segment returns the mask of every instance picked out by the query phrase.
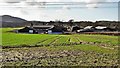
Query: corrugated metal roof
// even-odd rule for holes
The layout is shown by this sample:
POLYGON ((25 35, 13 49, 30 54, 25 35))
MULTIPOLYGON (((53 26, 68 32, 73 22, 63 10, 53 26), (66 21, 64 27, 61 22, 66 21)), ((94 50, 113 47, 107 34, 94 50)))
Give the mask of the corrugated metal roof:
POLYGON ((102 26, 98 26, 94 28, 99 29, 103 29, 108 27, 102 26))

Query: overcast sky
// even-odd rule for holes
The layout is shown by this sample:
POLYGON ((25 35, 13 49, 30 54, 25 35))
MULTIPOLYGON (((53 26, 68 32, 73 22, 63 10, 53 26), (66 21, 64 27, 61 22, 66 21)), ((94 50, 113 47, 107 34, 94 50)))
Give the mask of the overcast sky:
POLYGON ((73 19, 77 21, 85 20, 89 21, 104 20, 118 20, 118 4, 119 0, 0 0, 0 15, 11 15, 16 17, 20 17, 25 19, 28 20, 39 20, 44 21, 55 20, 59 20, 68 21, 69 19, 73 19), (54 3, 55 1, 57 3, 54 3), (63 2, 61 3, 58 2, 63 2), (70 3, 69 5, 67 4, 70 3), (51 3, 52 1, 53 3, 51 3), (60 5, 57 5, 58 4, 60 5), (68 5, 65 5, 66 4, 68 5), (73 5, 70 5, 71 4, 73 5))

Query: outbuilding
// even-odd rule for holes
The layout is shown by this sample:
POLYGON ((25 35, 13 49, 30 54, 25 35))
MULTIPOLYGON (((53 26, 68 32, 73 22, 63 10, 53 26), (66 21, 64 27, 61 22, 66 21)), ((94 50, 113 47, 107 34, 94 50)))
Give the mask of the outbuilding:
POLYGON ((17 31, 19 33, 26 33, 35 34, 39 32, 35 29, 31 27, 25 27, 17 31))
POLYGON ((43 25, 41 26, 31 26, 25 27, 21 29, 18 30, 17 33, 24 33, 37 34, 45 34, 43 33, 50 34, 61 34, 68 29, 60 26, 47 25, 43 25))

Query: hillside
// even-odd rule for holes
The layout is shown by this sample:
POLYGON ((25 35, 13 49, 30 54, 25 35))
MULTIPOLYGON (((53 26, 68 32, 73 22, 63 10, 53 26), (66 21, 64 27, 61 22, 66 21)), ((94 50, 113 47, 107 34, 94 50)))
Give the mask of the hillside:
POLYGON ((27 20, 21 18, 15 17, 8 15, 2 15, 4 16, 0 16, 1 20, 0 18, 0 23, 2 23, 2 26, 5 27, 18 27, 25 26, 27 24, 27 20))

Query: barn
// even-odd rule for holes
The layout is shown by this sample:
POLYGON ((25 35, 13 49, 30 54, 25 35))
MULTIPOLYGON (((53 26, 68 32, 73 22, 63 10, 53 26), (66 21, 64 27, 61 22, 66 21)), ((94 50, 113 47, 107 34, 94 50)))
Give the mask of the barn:
POLYGON ((83 29, 81 29, 77 32, 93 32, 97 29, 95 27, 91 26, 87 26, 83 29))
POLYGON ((35 34, 39 32, 37 31, 35 31, 37 30, 31 27, 25 27, 23 28, 18 30, 17 33, 28 33, 35 34))
POLYGON ((77 32, 77 30, 83 29, 78 26, 73 26, 72 28, 72 32, 77 32))
POLYGON ((62 34, 64 32, 62 31, 68 30, 63 27, 50 25, 44 25, 42 26, 34 26, 30 27, 32 26, 25 27, 17 31, 17 33, 23 33, 36 34, 45 34, 43 33, 50 34, 62 34))
POLYGON ((109 32, 116 31, 116 30, 108 27, 102 26, 92 27, 94 26, 89 26, 85 27, 85 28, 78 31, 79 32, 109 32))
POLYGON ((20 33, 24 33, 37 34, 45 33, 50 29, 54 27, 55 26, 29 26, 25 27, 21 29, 20 29, 16 32, 20 33))
POLYGON ((51 30, 52 32, 52 34, 63 34, 64 31, 67 31, 67 28, 60 26, 56 26, 56 25, 52 28, 48 30, 51 30))

